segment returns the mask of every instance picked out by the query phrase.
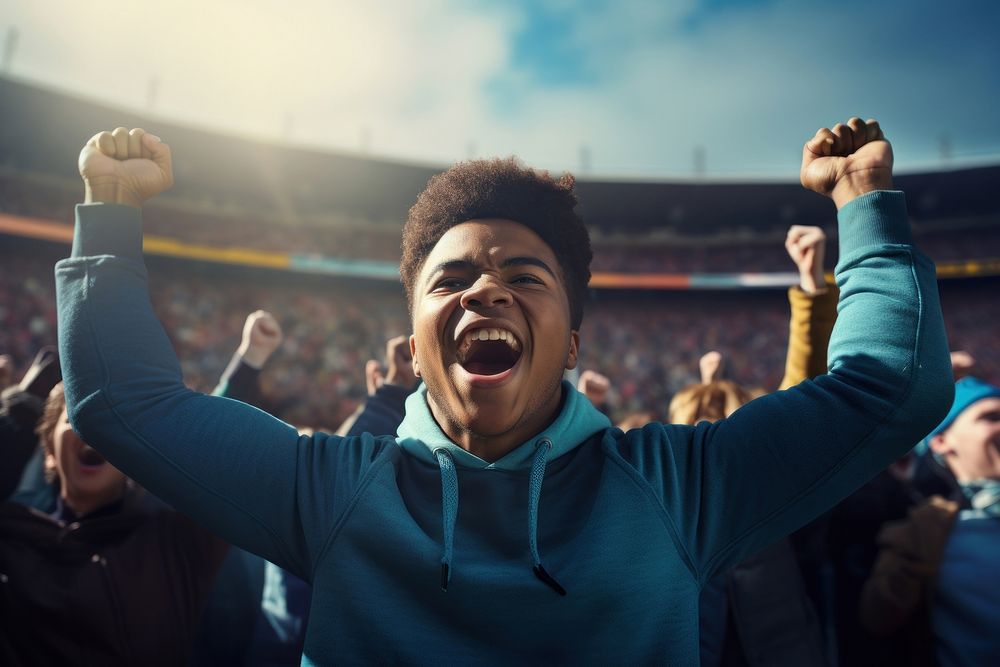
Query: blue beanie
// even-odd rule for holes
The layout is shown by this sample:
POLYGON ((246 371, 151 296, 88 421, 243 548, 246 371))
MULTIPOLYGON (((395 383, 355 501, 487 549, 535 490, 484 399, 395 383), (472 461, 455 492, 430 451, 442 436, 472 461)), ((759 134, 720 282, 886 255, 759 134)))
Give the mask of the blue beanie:
POLYGON ((955 395, 953 405, 944 419, 927 437, 928 441, 936 435, 946 430, 962 412, 975 403, 985 398, 1000 397, 1000 387, 989 384, 972 376, 968 376, 958 381, 955 386, 955 395))

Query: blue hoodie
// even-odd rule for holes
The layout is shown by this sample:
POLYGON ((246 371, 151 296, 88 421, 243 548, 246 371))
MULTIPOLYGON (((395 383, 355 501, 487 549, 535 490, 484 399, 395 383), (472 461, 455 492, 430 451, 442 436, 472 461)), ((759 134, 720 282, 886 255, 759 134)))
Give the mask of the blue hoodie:
POLYGON ((565 384, 560 413, 549 427, 491 465, 448 442, 431 415, 423 391, 410 397, 398 437, 300 435, 290 426, 245 404, 186 390, 178 364, 148 300, 138 210, 114 205, 78 206, 73 257, 56 265, 60 345, 70 417, 75 429, 128 475, 224 537, 313 583, 313 595, 303 663, 646 663, 687 665, 698 663, 698 591, 712 574, 780 538, 833 505, 907 450, 943 418, 952 400, 950 365, 931 262, 911 247, 902 193, 876 192, 859 198, 840 210, 840 313, 830 346, 830 374, 751 402, 723 421, 691 427, 653 424, 623 434, 565 384))

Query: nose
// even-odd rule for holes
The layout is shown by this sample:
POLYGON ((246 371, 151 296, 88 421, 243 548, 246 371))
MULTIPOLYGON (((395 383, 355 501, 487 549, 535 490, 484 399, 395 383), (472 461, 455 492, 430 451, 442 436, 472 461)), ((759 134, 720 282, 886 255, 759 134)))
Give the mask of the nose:
POLYGON ((462 294, 461 304, 464 309, 469 310, 486 309, 496 307, 504 307, 512 305, 512 295, 503 281, 493 276, 483 275, 462 294))

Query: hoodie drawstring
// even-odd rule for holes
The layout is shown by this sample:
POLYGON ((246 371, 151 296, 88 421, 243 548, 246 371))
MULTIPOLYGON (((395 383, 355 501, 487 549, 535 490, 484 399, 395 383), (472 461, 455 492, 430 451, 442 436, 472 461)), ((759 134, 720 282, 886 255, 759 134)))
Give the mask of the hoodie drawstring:
POLYGON ((438 462, 441 474, 442 488, 444 551, 441 561, 441 589, 447 591, 450 580, 453 551, 455 525, 458 511, 459 493, 457 474, 454 461, 446 449, 441 448, 434 451, 438 462))
MULTIPOLYGON (((456 466, 450 453, 443 447, 434 451, 440 469, 442 484, 442 500, 444 553, 441 560, 441 589, 447 591, 451 575, 455 526, 458 512, 459 494, 456 466)), ((539 553, 537 532, 539 500, 545 472, 547 455, 552 446, 550 439, 542 438, 536 445, 536 451, 533 459, 529 480, 528 522, 529 526, 529 546, 533 562, 533 572, 543 582, 561 596, 565 596, 567 592, 543 567, 539 553)))
POLYGON ((538 547, 537 529, 538 517, 538 509, 547 456, 553 444, 546 437, 536 442, 536 451, 533 459, 529 481, 529 503, 528 507, 529 537, 529 544, 532 557, 534 562, 533 571, 538 578, 561 596, 565 596, 567 592, 545 569, 542 564, 538 547))

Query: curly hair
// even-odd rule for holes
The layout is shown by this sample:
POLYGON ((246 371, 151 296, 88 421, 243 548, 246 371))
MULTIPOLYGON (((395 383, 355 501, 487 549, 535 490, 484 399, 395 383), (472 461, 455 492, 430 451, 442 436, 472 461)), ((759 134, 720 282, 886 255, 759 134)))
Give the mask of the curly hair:
POLYGON ((559 264, 562 280, 569 300, 571 327, 579 330, 583 316, 583 306, 589 281, 592 251, 588 232, 576 210, 577 199, 573 191, 575 179, 568 173, 555 180, 547 171, 537 171, 525 166, 515 157, 460 162, 446 171, 431 178, 411 209, 403 230, 400 272, 412 317, 414 307, 414 289, 422 265, 438 241, 449 229, 469 220, 494 218, 514 221, 531 229, 550 247, 559 264))

